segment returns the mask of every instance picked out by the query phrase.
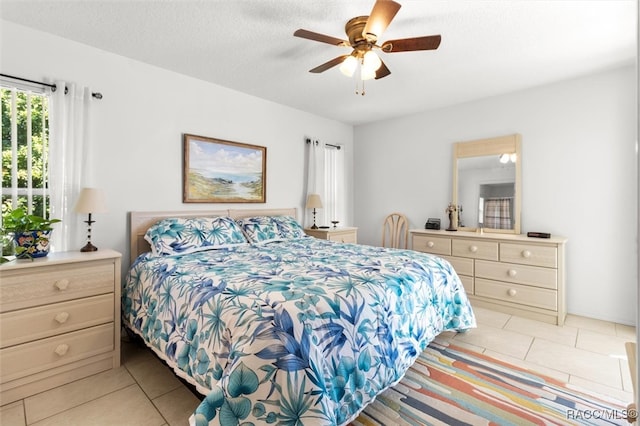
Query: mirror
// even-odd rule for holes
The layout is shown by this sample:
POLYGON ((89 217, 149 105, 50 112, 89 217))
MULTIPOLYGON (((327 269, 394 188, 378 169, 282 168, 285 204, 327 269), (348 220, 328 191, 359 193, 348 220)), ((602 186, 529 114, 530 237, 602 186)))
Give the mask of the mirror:
POLYGON ((521 181, 521 135, 516 134, 501 137, 454 143, 453 186, 453 204, 458 207, 453 220, 459 230, 474 231, 481 227, 485 232, 520 233, 521 181))

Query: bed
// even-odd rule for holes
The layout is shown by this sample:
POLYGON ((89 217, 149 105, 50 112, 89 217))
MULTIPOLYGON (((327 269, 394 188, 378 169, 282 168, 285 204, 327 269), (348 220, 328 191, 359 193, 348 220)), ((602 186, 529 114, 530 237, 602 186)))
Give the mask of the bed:
POLYGON ((130 217, 132 263, 123 284, 122 301, 123 323, 138 336, 181 377, 193 385, 205 397, 189 420, 191 425, 281 424, 286 425, 345 425, 354 419, 379 393, 399 382, 418 356, 437 335, 445 330, 462 331, 476 326, 474 315, 460 280, 449 263, 438 257, 413 251, 334 242, 306 236, 296 220, 296 209, 251 209, 177 212, 131 212, 130 217))

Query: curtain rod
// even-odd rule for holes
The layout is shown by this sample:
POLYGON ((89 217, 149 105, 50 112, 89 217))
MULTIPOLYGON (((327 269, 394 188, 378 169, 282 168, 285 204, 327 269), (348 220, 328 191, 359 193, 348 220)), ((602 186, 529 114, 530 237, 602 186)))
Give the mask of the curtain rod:
MULTIPOLYGON (((54 93, 57 89, 57 86, 54 84, 50 84, 14 76, 0 73, 0 77, 3 77, 16 80, 30 83, 50 87, 54 93)), ((102 99, 103 95, 99 92, 93 92, 91 96, 97 99, 102 99)), ((68 89, 66 86, 64 94, 68 94, 68 89)))
MULTIPOLYGON (((341 147, 340 145, 326 144, 324 145, 327 146, 335 148, 340 151, 341 147)), ((309 138, 307 138, 306 141, 307 144, 311 143, 311 139, 309 138)), ((317 140, 316 143, 317 145, 317 140)))

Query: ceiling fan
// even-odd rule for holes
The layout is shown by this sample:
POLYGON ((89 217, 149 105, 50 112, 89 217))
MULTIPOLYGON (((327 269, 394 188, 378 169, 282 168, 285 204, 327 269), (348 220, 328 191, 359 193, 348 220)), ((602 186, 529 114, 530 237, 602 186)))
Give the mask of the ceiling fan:
POLYGON ((388 76, 391 72, 373 50, 378 50, 387 53, 427 50, 435 50, 440 46, 441 36, 437 35, 389 40, 378 45, 378 40, 402 6, 393 0, 376 0, 370 15, 354 17, 346 23, 345 28, 348 40, 341 39, 303 29, 299 29, 294 32, 294 36, 342 47, 353 47, 351 54, 339 56, 310 70, 311 73, 321 73, 340 64, 341 73, 351 77, 359 64, 361 69, 361 80, 378 79, 388 76))

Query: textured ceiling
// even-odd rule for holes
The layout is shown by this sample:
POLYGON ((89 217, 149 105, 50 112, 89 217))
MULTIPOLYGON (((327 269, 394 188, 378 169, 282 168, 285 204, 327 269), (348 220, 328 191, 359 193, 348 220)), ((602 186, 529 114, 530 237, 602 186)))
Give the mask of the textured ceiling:
POLYGON ((190 0, 102 1, 0 0, 0 18, 141 61, 309 112, 348 123, 358 124, 456 104, 574 77, 634 62, 637 54, 637 0, 554 0, 448 1, 426 0, 397 0, 403 6, 379 40, 441 34, 442 42, 438 50, 432 51, 381 54, 392 75, 366 84, 366 96, 354 95, 355 80, 342 76, 337 67, 320 74, 310 74, 308 70, 351 50, 293 37, 293 31, 302 28, 344 39, 344 24, 352 17, 369 14, 375 0, 276 0, 194 1, 190 0))

